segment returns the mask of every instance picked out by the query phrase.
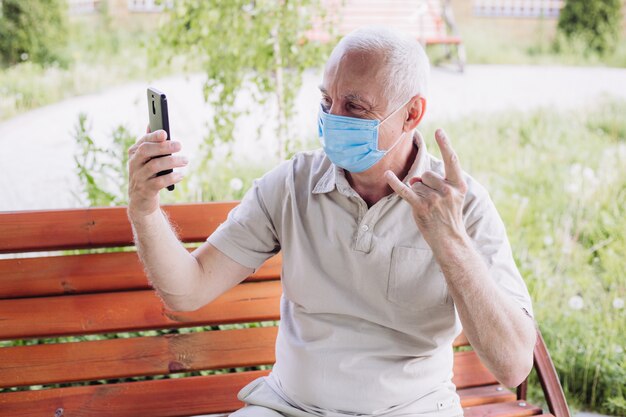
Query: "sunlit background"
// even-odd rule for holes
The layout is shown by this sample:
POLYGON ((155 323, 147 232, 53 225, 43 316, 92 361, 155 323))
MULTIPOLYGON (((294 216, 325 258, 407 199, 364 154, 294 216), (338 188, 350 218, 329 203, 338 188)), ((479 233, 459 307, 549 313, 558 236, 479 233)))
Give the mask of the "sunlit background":
MULTIPOLYGON (((517 262, 532 295, 536 316, 571 406, 609 415, 626 415, 626 237, 626 7, 622 0, 396 0, 188 1, 110 0, 0 0, 0 211, 119 205, 127 204, 126 149, 144 133, 148 119, 146 87, 154 86, 167 93, 172 137, 180 142, 191 162, 175 192, 161 191, 161 203, 241 199, 253 180, 296 151, 318 147, 316 120, 322 66, 337 38, 355 26, 374 23, 397 27, 412 33, 424 45, 433 64, 426 117, 420 128, 432 153, 438 153, 432 139, 435 128, 443 127, 451 138, 465 170, 487 186, 507 226, 517 262)), ((536 378, 532 375, 530 397, 541 395, 536 378)))

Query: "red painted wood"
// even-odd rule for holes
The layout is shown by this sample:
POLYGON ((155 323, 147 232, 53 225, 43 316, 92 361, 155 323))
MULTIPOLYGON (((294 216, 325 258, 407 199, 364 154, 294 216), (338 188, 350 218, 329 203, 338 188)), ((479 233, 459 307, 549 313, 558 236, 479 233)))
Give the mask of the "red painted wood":
MULTIPOLYGON (((258 377, 267 375, 270 371, 251 371, 241 373, 125 383, 120 383, 113 385, 97 385, 0 394, 0 416, 21 416, 25 417, 47 415, 54 415, 55 411, 62 409, 64 416, 81 417, 115 416, 120 417, 145 415, 150 416, 188 416, 213 413, 229 413, 244 406, 236 397, 237 392, 248 383, 258 377)), ((485 399, 494 403, 468 408, 471 416, 500 416, 531 415, 525 410, 516 414, 511 411, 518 411, 505 401, 515 394, 508 391, 493 395, 496 387, 482 387, 468 390, 460 389, 458 393, 463 407, 472 404, 484 404, 485 399)))
POLYGON ((191 416, 206 413, 221 413, 230 412, 245 405, 236 398, 236 393, 244 386, 257 377, 267 375, 270 371, 251 371, 251 372, 147 381, 38 390, 34 391, 12 392, 0 394, 0 417, 37 417, 61 415, 65 417, 127 417, 148 416, 155 417, 178 416, 191 416))
MULTIPOLYGON (((55 256, 31 258, 5 259, 0 259, 0 299, 70 294, 77 294, 112 291, 147 289, 151 288, 145 275, 143 267, 136 252, 107 253, 65 256, 55 256)), ((269 259, 250 277, 245 281, 253 281, 279 279, 281 270, 281 254, 269 259)))
POLYGON ((461 334, 454 340, 453 345, 455 347, 465 346, 469 346, 470 344, 467 338, 462 331, 461 334))
MULTIPOLYGON (((125 338, 104 340, 0 348, 0 388, 20 386, 71 382, 173 373, 199 370, 254 366, 275 363, 275 342, 278 327, 264 327, 234 330, 210 331, 186 334, 175 334, 163 336, 125 338)), ((478 356, 473 352, 457 352, 455 356, 453 381, 459 388, 498 383, 489 371, 481 365, 478 356)), ((491 395, 503 394, 495 391, 491 395)))
POLYGON ((501 402, 508 402, 516 400, 514 393, 500 384, 494 384, 490 385, 460 389, 456 390, 461 398, 461 405, 464 407, 469 407, 486 404, 501 402))
POLYGON ((499 383, 493 375, 481 362, 475 351, 463 351, 461 352, 456 352, 454 358, 454 375, 452 379, 457 388, 466 388, 484 385, 490 385, 499 383))
MULTIPOLYGON (((0 253, 10 253, 67 249, 127 246, 132 245, 132 233, 126 206, 77 209, 42 210, 0 213, 0 253)), ((215 203, 202 203, 163 205, 162 208, 172 223, 181 240, 185 242, 203 242, 224 220, 229 212, 239 202, 217 202, 215 203)))
POLYGON ((215 331, 147 337, 139 337, 68 343, 49 344, 0 348, 0 387, 4 388, 8 387, 60 383, 152 375, 158 375, 199 370, 254 366, 275 363, 274 351, 277 328, 272 326, 255 328, 215 331))
POLYGON ((509 402, 501 402, 468 407, 464 407, 464 417, 519 417, 537 415, 543 414, 540 407, 521 401, 511 401, 509 402))
POLYGON ((0 300, 0 340, 67 335, 122 332, 134 330, 183 327, 229 323, 252 322, 278 319, 280 298, 282 289, 279 281, 241 283, 205 306, 193 312, 177 312, 166 309, 154 291, 132 291, 111 293, 76 295, 40 298, 32 298, 0 300))
POLYGON ((566 399, 555 368, 540 331, 538 330, 537 338, 534 353, 534 365, 550 411, 555 417, 571 417, 569 409, 567 405, 566 399))

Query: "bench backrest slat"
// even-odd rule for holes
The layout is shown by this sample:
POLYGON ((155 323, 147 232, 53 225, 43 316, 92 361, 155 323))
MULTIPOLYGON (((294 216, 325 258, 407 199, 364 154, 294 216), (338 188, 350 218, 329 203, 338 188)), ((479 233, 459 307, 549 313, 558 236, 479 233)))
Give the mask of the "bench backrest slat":
MULTIPOLYGON (((0 259, 0 299, 71 294, 79 294, 110 291, 149 289, 150 286, 136 252, 115 252, 113 253, 87 254, 70 256, 53 256, 32 258, 0 259)), ((277 255, 271 258, 251 276, 245 280, 254 281, 276 279, 280 276, 281 262, 281 256, 277 255)))
POLYGON ((63 343, 13 347, 0 349, 0 388, 27 385, 60 383, 152 375, 160 375, 176 372, 249 366, 274 363, 275 359, 274 351, 277 328, 276 326, 254 328, 165 335, 161 336, 124 338, 74 343, 63 343))
POLYGON ((166 379, 109 385, 95 385, 16 392, 0 393, 0 417, 30 417, 53 416, 91 417, 184 416, 192 416, 200 414, 231 412, 244 405, 236 398, 236 393, 249 382, 262 375, 267 375, 270 371, 252 371, 246 372, 206 376, 189 377, 177 379, 166 379))
MULTIPOLYGON (((278 328, 274 326, 255 328, 202 332, 145 337, 136 337, 74 343, 62 343, 12 347, 0 349, 0 388, 31 385, 75 382, 163 374, 201 370, 252 366, 275 363, 274 347, 278 328)), ((454 368, 454 381, 459 389, 496 383, 495 377, 481 364, 474 351, 456 352, 454 368)))
POLYGON ((153 290, 101 293, 103 294, 69 295, 55 297, 0 300, 0 340, 26 338, 105 333, 164 328, 174 328, 207 325, 275 320, 279 319, 279 304, 281 292, 281 283, 275 280, 240 284, 217 299, 194 312, 176 312, 167 310, 153 290))
MULTIPOLYGON (((128 221, 126 207, 108 207, 80 209, 0 213, 0 253, 9 253, 106 247, 129 246, 133 244, 131 227, 128 221)), ((179 238, 184 242, 197 242, 206 239, 226 217, 227 214, 238 202, 206 203, 198 203, 175 205, 163 205, 162 207, 176 227, 179 238)))

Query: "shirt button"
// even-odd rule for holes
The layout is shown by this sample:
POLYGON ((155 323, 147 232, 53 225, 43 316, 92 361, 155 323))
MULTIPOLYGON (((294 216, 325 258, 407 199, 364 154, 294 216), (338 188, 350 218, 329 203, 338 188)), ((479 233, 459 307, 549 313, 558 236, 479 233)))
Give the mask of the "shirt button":
POLYGON ((362 225, 361 228, 362 231, 365 232, 369 230, 369 226, 367 225, 362 225))

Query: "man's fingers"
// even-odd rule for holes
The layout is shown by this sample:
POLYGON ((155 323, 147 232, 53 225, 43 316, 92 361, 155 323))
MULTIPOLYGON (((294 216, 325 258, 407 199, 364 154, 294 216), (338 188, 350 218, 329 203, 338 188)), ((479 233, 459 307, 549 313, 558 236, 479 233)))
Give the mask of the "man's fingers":
POLYGON ((440 149, 444 163, 446 180, 454 184, 458 184, 463 181, 461 168, 456 153, 452 147, 448 138, 444 131, 438 128, 435 134, 436 141, 440 149))
POLYGON ((421 182, 425 185, 432 189, 440 192, 444 191, 445 187, 449 187, 445 180, 442 176, 437 173, 433 171, 425 171, 421 177, 421 182))
POLYGON ((151 133, 149 131, 150 129, 148 124, 147 132, 148 130, 147 134, 142 137, 128 149, 128 154, 130 155, 134 154, 141 144, 145 142, 150 142, 157 143, 164 142, 167 138, 167 133, 161 129, 151 133))
POLYGON ((417 203, 418 197, 411 188, 399 180, 395 174, 392 171, 388 170, 385 173, 385 178, 392 189, 405 200, 410 203, 413 204, 417 203))
POLYGON ((145 136, 146 140, 146 141, 155 142, 162 142, 166 140, 167 138, 167 134, 164 130, 160 129, 154 132, 150 133, 149 133, 145 136))
MULTIPOLYGON (((136 148, 137 147, 142 143, 147 142, 152 142, 156 143, 163 142, 167 139, 167 134, 164 130, 160 129, 153 132, 149 132, 141 138, 135 143, 136 148)), ((148 129, 149 131, 149 126, 148 129)))
POLYGON ((150 133, 151 132, 150 128, 150 124, 148 124, 146 129, 146 133, 150 133))

